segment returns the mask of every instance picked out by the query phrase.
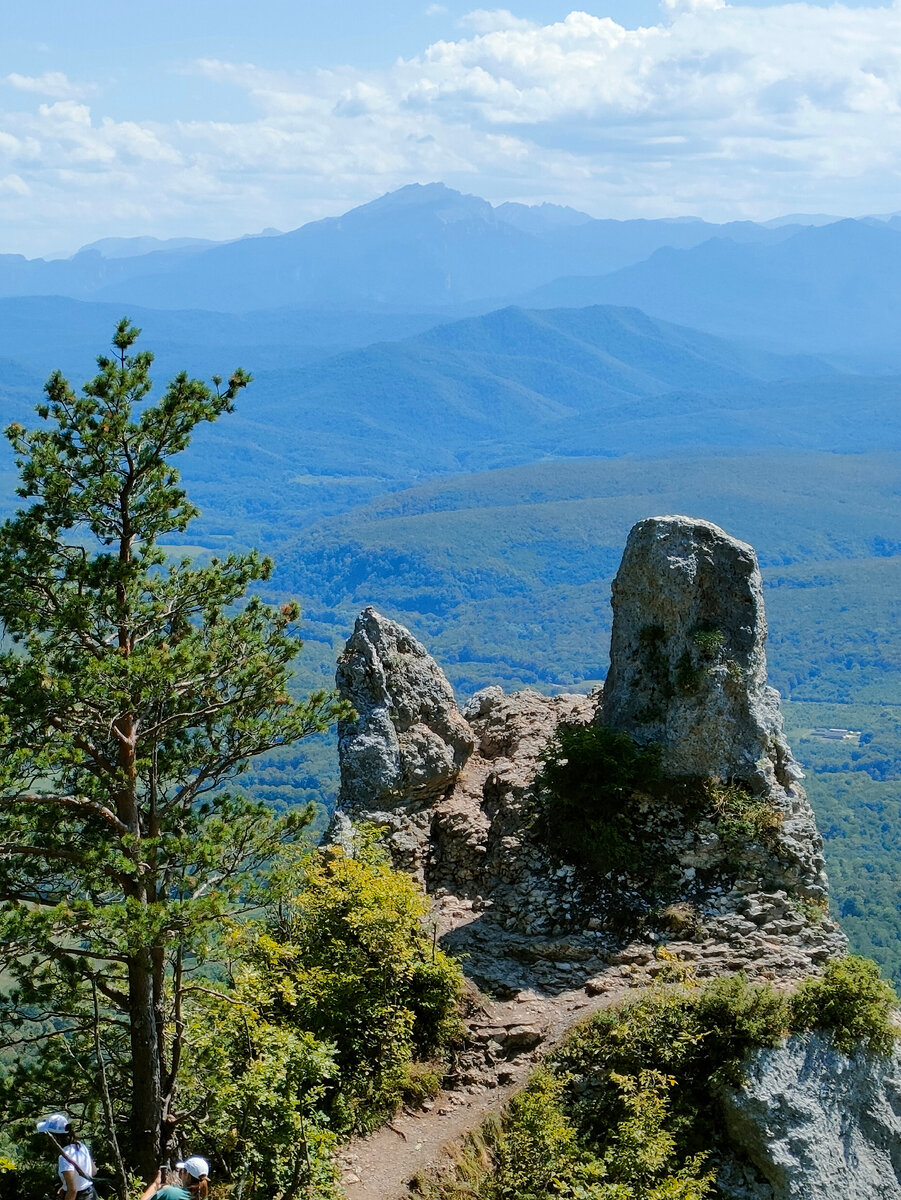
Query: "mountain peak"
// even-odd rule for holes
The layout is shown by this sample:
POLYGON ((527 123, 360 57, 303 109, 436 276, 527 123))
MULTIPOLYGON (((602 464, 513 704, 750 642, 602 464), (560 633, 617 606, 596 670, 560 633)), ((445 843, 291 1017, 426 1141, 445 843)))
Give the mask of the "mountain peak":
POLYGON ((494 211, 489 203, 480 197, 459 192, 440 182, 432 182, 425 184, 416 183, 407 185, 351 210, 338 219, 342 221, 356 217, 393 214, 403 210, 431 210, 446 215, 452 213, 463 215, 476 215, 483 218, 492 219, 494 211))

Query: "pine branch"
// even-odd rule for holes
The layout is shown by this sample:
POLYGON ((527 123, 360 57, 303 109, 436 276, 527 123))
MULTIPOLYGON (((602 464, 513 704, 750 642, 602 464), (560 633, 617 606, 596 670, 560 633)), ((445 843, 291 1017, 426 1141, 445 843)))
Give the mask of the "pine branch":
MULTIPOLYGON (((10 808, 23 804, 42 804, 71 810, 98 817, 122 836, 129 834, 130 830, 108 807, 84 797, 62 794, 30 792, 4 796, 0 796, 0 806, 10 808)), ((78 858, 79 863, 84 861, 78 858)))

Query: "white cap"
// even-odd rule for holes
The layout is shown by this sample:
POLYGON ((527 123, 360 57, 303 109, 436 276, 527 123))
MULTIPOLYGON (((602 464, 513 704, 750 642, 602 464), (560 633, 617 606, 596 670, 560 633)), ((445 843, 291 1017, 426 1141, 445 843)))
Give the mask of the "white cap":
POLYGON ((199 1156, 192 1156, 184 1161, 176 1163, 176 1169, 184 1169, 194 1178, 198 1179, 209 1175, 209 1165, 206 1159, 199 1156))
POLYGON ((64 1113, 56 1112, 37 1122, 37 1131, 43 1133, 58 1134, 65 1133, 69 1127, 70 1123, 68 1116, 64 1113))

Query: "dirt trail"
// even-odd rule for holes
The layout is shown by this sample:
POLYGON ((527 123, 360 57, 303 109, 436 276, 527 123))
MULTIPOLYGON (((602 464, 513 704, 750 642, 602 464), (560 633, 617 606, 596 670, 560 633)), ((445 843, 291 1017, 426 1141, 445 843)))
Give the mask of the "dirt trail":
POLYGON ((459 1139, 480 1125, 489 1112, 500 1109, 525 1080, 537 1060, 559 1042, 565 1033, 582 1019, 622 998, 630 988, 618 970, 592 980, 591 995, 582 987, 551 996, 522 991, 514 1000, 486 1002, 468 1023, 472 1044, 479 1049, 479 1066, 469 1070, 458 1088, 443 1091, 422 1109, 401 1111, 391 1122, 368 1137, 352 1140, 339 1154, 343 1187, 349 1200, 395 1200, 408 1194, 408 1183, 418 1171, 437 1165, 459 1139))

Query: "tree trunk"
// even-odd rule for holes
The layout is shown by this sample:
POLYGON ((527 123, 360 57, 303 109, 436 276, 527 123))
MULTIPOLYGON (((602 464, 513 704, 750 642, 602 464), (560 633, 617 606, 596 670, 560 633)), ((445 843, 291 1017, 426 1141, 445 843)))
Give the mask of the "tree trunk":
POLYGON ((152 964, 150 950, 142 950, 128 960, 129 994, 129 1015, 133 1080, 131 1119, 132 1151, 131 1160, 139 1175, 148 1183, 155 1177, 160 1161, 161 1078, 154 1005, 152 964))

